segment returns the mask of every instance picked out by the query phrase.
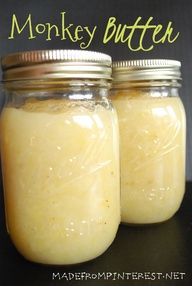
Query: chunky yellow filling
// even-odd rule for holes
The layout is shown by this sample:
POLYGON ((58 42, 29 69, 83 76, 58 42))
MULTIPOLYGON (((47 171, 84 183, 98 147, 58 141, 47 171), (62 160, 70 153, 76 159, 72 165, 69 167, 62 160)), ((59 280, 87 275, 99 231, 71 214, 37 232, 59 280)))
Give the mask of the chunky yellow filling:
POLYGON ((163 221, 168 219, 178 210, 184 194, 185 176, 185 115, 182 103, 178 97, 151 97, 144 93, 140 94, 138 90, 128 92, 123 90, 116 93, 113 97, 113 102, 117 110, 119 119, 120 133, 121 159, 121 203, 122 221, 126 223, 154 223, 163 221))
POLYGON ((7 107, 3 111, 1 119, 1 142, 6 209, 7 223, 11 237, 18 250, 29 260, 47 264, 69 264, 82 262, 96 257, 106 250, 113 240, 117 230, 120 218, 119 209, 119 170, 117 124, 113 112, 93 103, 72 102, 68 105, 65 100, 44 100, 40 101, 30 100, 20 108, 7 107))

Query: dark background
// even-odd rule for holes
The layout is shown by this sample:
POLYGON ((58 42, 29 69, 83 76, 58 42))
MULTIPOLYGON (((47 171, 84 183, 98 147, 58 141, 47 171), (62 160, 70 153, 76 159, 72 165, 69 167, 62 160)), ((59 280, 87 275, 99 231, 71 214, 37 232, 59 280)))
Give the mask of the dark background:
MULTIPOLYGON (((65 11, 67 24, 71 23, 84 26, 98 26, 95 38, 89 49, 104 52, 110 54, 114 60, 144 58, 166 58, 180 60, 182 64, 183 85, 180 94, 186 109, 188 126, 187 143, 187 181, 192 180, 192 131, 192 114, 191 110, 192 96, 192 0, 187 0, 58 0, 0 0, 0 56, 14 52, 27 50, 56 48, 63 49, 79 49, 79 44, 61 40, 57 38, 46 42, 43 36, 29 41, 25 32, 13 40, 7 40, 10 33, 12 13, 16 14, 22 26, 31 12, 34 24, 49 22, 60 25, 60 12, 65 11), (158 44, 151 52, 131 52, 125 44, 111 42, 106 45, 102 44, 102 38, 107 21, 110 16, 116 16, 118 23, 133 25, 138 16, 142 17, 144 24, 150 16, 154 17, 153 23, 166 25, 172 20, 175 32, 180 32, 179 38, 172 44, 158 44)), ((185 198, 179 212, 170 220, 164 224, 153 226, 132 228, 120 226, 116 239, 112 245, 103 255, 92 262, 71 268, 45 267, 26 262, 16 251, 10 241, 5 229, 5 223, 2 196, 2 186, 0 181, 0 284, 4 286, 17 285, 23 286, 64 285, 85 285, 89 286, 96 285, 140 285, 144 286, 153 285, 163 286, 168 285, 179 286, 184 285, 188 286, 192 285, 192 272, 191 268, 192 254, 192 223, 191 216, 192 194, 192 184, 188 182, 185 198), (113 272, 141 272, 146 271, 163 272, 178 271, 187 273, 184 281, 179 280, 143 281, 74 281, 68 282, 62 281, 51 281, 51 272, 64 272, 90 272, 94 273, 106 271, 113 272)), ((2 105, 2 96, 0 101, 2 105)))
POLYGON ((24 25, 29 13, 32 15, 33 26, 42 23, 51 22, 49 23, 60 25, 60 12, 66 11, 66 24, 80 25, 93 27, 94 25, 98 26, 94 39, 88 49, 104 52, 110 54, 114 60, 125 59, 148 58, 166 58, 180 60, 182 63, 182 69, 183 85, 180 94, 186 108, 188 128, 187 141, 187 180, 192 180, 192 152, 192 134, 191 130, 192 126, 192 114, 191 110, 192 96, 192 0, 32 0, 0 0, 0 55, 2 56, 9 53, 26 50, 60 48, 61 49, 79 49, 79 43, 74 43, 69 40, 61 41, 59 37, 55 37, 50 41, 46 41, 44 35, 39 35, 36 39, 30 40, 27 39, 27 34, 24 30, 20 36, 16 36, 14 40, 8 40, 11 28, 11 21, 13 13, 17 15, 20 25, 24 25), (162 44, 156 45, 152 51, 146 52, 134 52, 129 50, 126 44, 118 43, 116 44, 112 41, 104 45, 102 39, 108 18, 114 15, 117 19, 117 23, 133 25, 138 16, 142 17, 141 23, 145 24, 150 15, 154 17, 153 23, 158 24, 163 24, 164 30, 170 20, 172 21, 175 33, 179 31, 181 36, 172 44, 162 44))

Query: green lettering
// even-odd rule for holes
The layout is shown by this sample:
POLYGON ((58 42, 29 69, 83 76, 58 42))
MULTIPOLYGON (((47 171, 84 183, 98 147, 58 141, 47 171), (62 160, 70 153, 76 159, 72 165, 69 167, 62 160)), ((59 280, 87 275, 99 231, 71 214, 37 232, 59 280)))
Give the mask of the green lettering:
POLYGON ((13 14, 12 19, 11 32, 9 37, 7 38, 10 39, 14 39, 15 33, 15 29, 17 33, 20 34, 22 33, 24 29, 28 26, 29 31, 29 35, 28 39, 33 39, 37 37, 33 35, 32 24, 31 15, 30 13, 26 21, 22 27, 20 29, 17 18, 15 14, 13 14))
POLYGON ((167 38, 168 38, 168 42, 171 43, 175 42, 179 36, 180 33, 178 32, 175 36, 175 38, 174 36, 171 40, 171 37, 173 32, 173 28, 170 26, 172 26, 172 22, 169 22, 166 32, 167 38))
POLYGON ((66 34, 67 34, 72 42, 76 42, 76 38, 75 40, 71 34, 69 29, 73 26, 73 24, 69 24, 66 28, 65 25, 65 13, 67 12, 63 12, 61 13, 62 21, 62 36, 61 40, 65 40, 67 39, 66 34))
POLYGON ((97 27, 98 26, 94 26, 93 30, 92 31, 90 30, 89 29, 86 25, 84 28, 87 33, 89 37, 89 40, 86 45, 85 42, 83 42, 80 44, 80 48, 83 49, 85 49, 89 47, 94 37, 97 27))
POLYGON ((83 36, 79 36, 79 33, 83 32, 83 27, 79 25, 79 26, 76 27, 75 32, 75 37, 76 41, 82 40, 83 38, 83 36))
POLYGON ((165 33, 159 40, 156 40, 157 31, 153 38, 153 42, 157 44, 158 43, 165 43, 166 39, 167 39, 168 42, 171 43, 175 42, 178 37, 180 33, 178 32, 175 37, 171 38, 172 36, 173 30, 172 26, 172 22, 169 22, 165 33))
POLYGON ((56 37, 60 36, 58 27, 56 26, 58 25, 51 25, 51 23, 46 23, 48 31, 47 29, 47 36, 46 40, 49 41, 53 38, 51 38, 51 32, 53 28, 55 31, 55 37, 56 37))
POLYGON ((105 44, 111 40, 111 39, 114 35, 116 31, 116 24, 115 26, 116 18, 114 17, 110 17, 107 24, 104 35, 103 39, 103 43, 105 44), (110 30, 112 29, 111 33, 109 34, 111 35, 108 35, 110 30))
POLYGON ((45 25, 40 23, 41 24, 38 24, 35 28, 36 32, 39 34, 43 34, 45 32, 46 28, 46 26, 45 25))
POLYGON ((146 23, 144 27, 143 25, 143 30, 139 40, 139 45, 138 50, 142 49, 140 50, 145 51, 149 51, 153 49, 154 45, 152 45, 148 48, 144 48, 143 43, 144 38, 147 30, 149 29, 153 29, 157 27, 154 25, 149 25, 150 23, 153 19, 153 17, 150 17, 146 23))
POLYGON ((153 33, 152 38, 153 43, 160 43, 161 42, 161 38, 160 40, 156 40, 156 37, 162 29, 164 27, 160 24, 158 25, 157 25, 153 33))

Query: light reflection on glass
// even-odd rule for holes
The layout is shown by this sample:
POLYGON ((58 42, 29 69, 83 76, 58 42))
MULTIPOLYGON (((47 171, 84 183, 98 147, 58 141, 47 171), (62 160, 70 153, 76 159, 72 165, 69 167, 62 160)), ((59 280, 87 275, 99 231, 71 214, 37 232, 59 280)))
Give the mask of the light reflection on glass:
POLYGON ((84 128, 88 128, 91 129, 93 125, 93 121, 92 120, 89 116, 84 115, 78 116, 80 115, 76 115, 74 116, 73 117, 73 121, 75 122, 79 125, 84 128))
POLYGON ((79 93, 81 94, 76 93, 75 94, 69 95, 69 99, 74 100, 79 100, 84 99, 82 100, 87 99, 91 99, 93 95, 91 93, 83 94, 79 93))

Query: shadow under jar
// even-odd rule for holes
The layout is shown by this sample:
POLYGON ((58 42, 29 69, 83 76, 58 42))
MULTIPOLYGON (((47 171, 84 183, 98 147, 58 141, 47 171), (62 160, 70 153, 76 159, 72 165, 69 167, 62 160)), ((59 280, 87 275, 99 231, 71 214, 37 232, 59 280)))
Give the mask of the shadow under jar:
POLYGON ((119 179, 119 156, 118 127, 116 115, 108 98, 111 75, 111 58, 104 54, 93 52, 70 50, 50 50, 27 52, 10 55, 2 59, 4 89, 6 97, 6 102, 1 115, 1 148, 6 218, 7 228, 13 242, 19 252, 28 260, 45 264, 66 265, 80 263, 95 258, 104 252, 110 245, 115 237, 120 220, 119 179))
POLYGON ((146 224, 163 222, 173 216, 180 206, 184 195, 185 185, 185 156, 186 134, 186 123, 184 107, 179 97, 178 90, 180 86, 180 62, 172 60, 138 60, 115 62, 113 65, 113 84, 112 101, 117 110, 119 121, 120 133, 121 177, 121 222, 131 224, 146 224))

